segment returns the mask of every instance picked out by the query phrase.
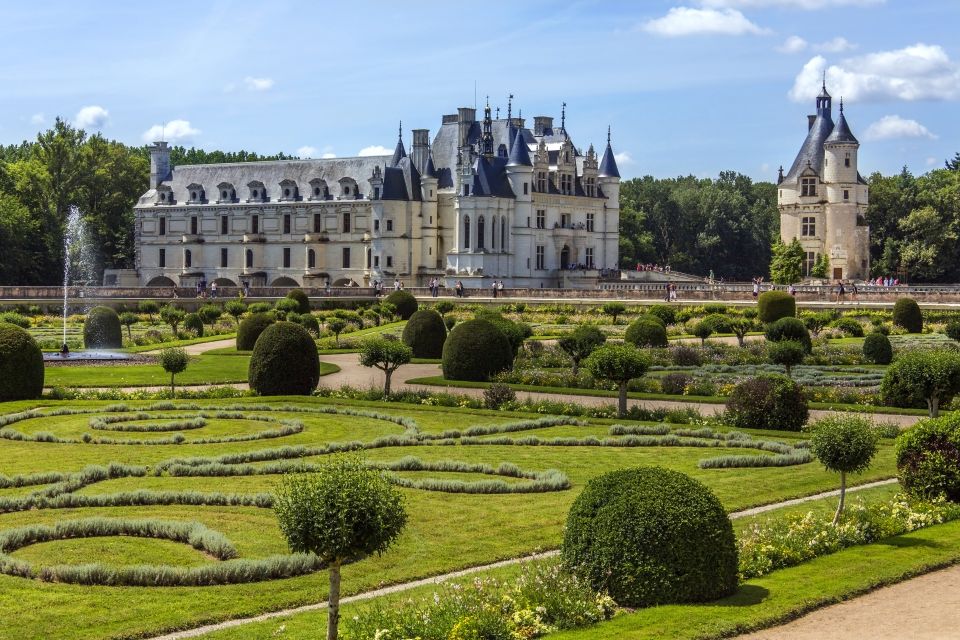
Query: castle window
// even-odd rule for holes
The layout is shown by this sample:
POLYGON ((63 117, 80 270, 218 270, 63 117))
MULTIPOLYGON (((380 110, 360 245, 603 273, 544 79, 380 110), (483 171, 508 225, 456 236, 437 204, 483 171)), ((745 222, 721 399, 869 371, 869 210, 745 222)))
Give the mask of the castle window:
POLYGON ((809 251, 805 253, 803 264, 803 274, 806 276, 811 276, 814 266, 816 262, 816 256, 815 252, 809 251))
POLYGON ((464 249, 470 249, 470 216, 465 216, 463 220, 464 249))
POLYGON ((817 196, 817 179, 813 177, 801 178, 801 196, 804 197, 817 196))
POLYGON ((594 266, 594 251, 593 247, 585 247, 585 266, 591 270, 594 266))
POLYGON ((223 182, 217 186, 220 195, 219 202, 222 203, 230 203, 236 201, 236 193, 231 183, 223 182))
POLYGON ((308 264, 308 268, 313 269, 316 265, 316 254, 313 249, 309 249, 307 254, 308 264))
POLYGON ((251 218, 251 234, 259 234, 259 215, 254 214, 251 218))
POLYGON ((187 187, 189 195, 189 202, 194 204, 203 203, 205 196, 202 186, 193 182, 187 187))
POLYGON ((321 233, 323 229, 322 224, 322 214, 313 214, 313 233, 321 233))
POLYGON ((477 224, 477 236, 476 249, 485 249, 485 239, 484 235, 485 219, 483 215, 478 217, 477 224))
POLYGON ((498 146, 498 156, 504 158, 508 157, 508 153, 506 145, 502 144, 498 146))
POLYGON ((221 216, 221 234, 226 236, 229 232, 229 220, 228 216, 221 216))
POLYGON ((166 218, 164 217, 160 217, 159 220, 159 230, 158 234, 162 236, 167 234, 166 233, 166 218))
POLYGON ((253 268, 253 250, 248 249, 245 256, 246 262, 246 268, 253 268))
POLYGON ((283 249, 283 268, 290 268, 291 264, 291 250, 288 246, 283 249))
POLYGON ((542 209, 538 209, 536 213, 536 229, 545 229, 546 225, 546 211, 542 209))
POLYGON ((297 184, 294 180, 289 179, 285 179, 279 183, 281 190, 281 200, 290 201, 294 201, 298 199, 299 195, 297 184))
POLYGON ((561 227, 567 229, 572 228, 571 221, 571 214, 567 213, 563 213, 565 214, 561 214, 561 227))
POLYGON ((186 269, 192 267, 192 251, 188 249, 184 251, 184 265, 186 269))
POLYGON ((249 195, 248 202, 262 202, 267 201, 267 192, 263 183, 259 181, 250 181, 247 186, 249 190, 249 195))
POLYGON ((283 234, 291 234, 291 218, 290 214, 284 214, 283 219, 283 234))
POLYGON ((220 255, 220 268, 224 268, 228 266, 228 248, 221 248, 220 255))
POLYGON ((393 266, 393 257, 391 256, 386 256, 386 265, 388 268, 393 266))
POLYGON ((342 230, 343 233, 351 233, 351 223, 350 212, 343 213, 342 230))
POLYGON ((564 173, 560 175, 560 190, 562 194, 568 195, 572 194, 572 176, 564 173))
POLYGON ((342 250, 342 268, 346 269, 350 268, 350 248, 345 246, 342 250))
POLYGON ((464 184, 463 187, 463 196, 469 196, 470 194, 470 185, 468 184, 464 184))
POLYGON ((851 165, 851 161, 850 154, 846 152, 845 159, 845 167, 849 168, 851 165))
POLYGON ((545 245, 537 245, 535 251, 536 264, 535 267, 538 270, 545 270, 545 245))
POLYGON ((190 231, 191 235, 198 235, 198 216, 192 216, 190 222, 190 231))
POLYGON ((595 214, 589 211, 586 215, 586 230, 590 232, 594 231, 594 226, 595 214))
POLYGON ((393 221, 392 219, 388 219, 387 221, 386 219, 386 231, 391 232, 393 231, 393 221))
POLYGON ((849 190, 845 190, 847 189, 843 190, 843 199, 846 201, 850 200, 849 199, 849 190))
POLYGON ((325 181, 320 178, 314 178, 309 181, 311 188, 311 200, 324 200, 328 198, 329 192, 325 181))
POLYGON ((501 242, 500 247, 501 251, 505 251, 507 249, 506 230, 506 218, 501 218, 500 226, 501 238, 501 242))
POLYGON ((528 195, 529 191, 529 184, 526 182, 524 182, 523 185, 523 193, 524 195, 528 195))
POLYGON ((808 217, 803 217, 801 221, 801 236, 808 237, 816 236, 816 218, 812 216, 808 217))
POLYGON ((380 220, 374 220, 374 230, 375 232, 379 232, 380 230, 380 220))
POLYGON ((158 262, 158 266, 162 268, 166 267, 166 249, 159 249, 158 262))
POLYGON ((374 190, 374 199, 379 200, 380 198, 380 187, 375 187, 374 190))
POLYGON ((369 248, 367 248, 365 254, 366 268, 369 269, 371 268, 372 254, 372 250, 369 248))
POLYGON ((497 216, 493 216, 491 222, 491 248, 496 251, 497 245, 497 216))
POLYGON ((541 171, 537 173, 537 182, 536 191, 543 193, 547 192, 547 173, 545 172, 541 171))
POLYGON ((373 263, 375 268, 379 268, 380 264, 380 257, 379 255, 375 255, 374 257, 373 255, 373 263))

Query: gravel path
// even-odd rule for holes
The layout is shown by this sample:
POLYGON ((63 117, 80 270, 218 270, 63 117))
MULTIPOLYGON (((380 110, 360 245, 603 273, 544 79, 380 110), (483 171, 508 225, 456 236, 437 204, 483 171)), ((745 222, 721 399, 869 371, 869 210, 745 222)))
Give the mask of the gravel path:
MULTIPOLYGON (((556 550, 544 552, 472 567, 432 577, 386 587, 342 598, 341 604, 364 601, 393 594, 405 592, 419 587, 439 584, 473 574, 513 565, 525 561, 555 557, 560 553, 556 550)), ((234 619, 155 637, 149 640, 181 640, 198 637, 213 632, 257 622, 295 615, 302 613, 326 609, 328 603, 322 602, 265 613, 254 616, 234 619)), ((838 495, 839 491, 835 490, 730 513, 729 518, 734 519, 746 517, 786 507, 831 497, 838 495)), ((896 483, 897 479, 888 479, 848 488, 847 494, 875 487, 896 483)))
MULTIPOLYGON (((193 344, 182 347, 185 352, 189 355, 198 355, 212 350, 233 347, 236 343, 235 337, 221 340, 193 344)), ((156 349, 142 353, 149 355, 156 355, 160 353, 161 349, 156 349)))

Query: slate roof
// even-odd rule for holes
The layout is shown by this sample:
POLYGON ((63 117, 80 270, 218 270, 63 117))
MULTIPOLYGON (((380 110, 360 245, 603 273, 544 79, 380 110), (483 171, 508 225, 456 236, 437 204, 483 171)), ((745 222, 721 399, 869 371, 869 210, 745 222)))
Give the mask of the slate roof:
POLYGON ((799 152, 784 179, 787 182, 796 181, 808 165, 818 174, 821 172, 824 156, 824 144, 834 129, 834 123, 829 111, 823 110, 817 116, 799 152))
POLYGON ((471 195, 476 196, 485 196, 507 198, 516 198, 506 174, 505 167, 508 159, 497 156, 489 157, 479 156, 474 164, 475 175, 471 195))
POLYGON ((384 168, 383 177, 383 191, 380 199, 387 200, 409 200, 420 201, 422 197, 420 182, 420 174, 409 157, 405 156, 398 161, 398 165, 384 168))
POLYGON ((826 139, 826 143, 847 143, 860 144, 852 133, 847 123, 841 102, 840 116, 830 136, 826 139))
POLYGON ((407 154, 404 147, 402 138, 401 136, 398 140, 395 150, 391 159, 390 166, 393 167, 397 167, 401 159, 407 157, 407 154))
POLYGON ((620 176, 610 142, 608 141, 605 151, 598 168, 598 177, 614 177, 619 178, 620 176))
POLYGON ((515 137, 511 144, 511 148, 507 166, 532 166, 528 147, 523 135, 523 130, 518 128, 515 137))

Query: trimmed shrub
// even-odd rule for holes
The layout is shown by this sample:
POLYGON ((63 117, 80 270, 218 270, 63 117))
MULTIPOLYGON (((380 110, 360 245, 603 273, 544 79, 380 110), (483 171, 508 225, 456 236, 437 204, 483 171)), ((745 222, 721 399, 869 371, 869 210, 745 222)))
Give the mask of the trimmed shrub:
POLYGON ((84 346, 88 349, 116 349, 122 347, 122 336, 121 325, 118 314, 110 307, 99 306, 94 308, 87 314, 84 324, 84 346))
POLYGON ((29 319, 16 312, 11 311, 0 314, 0 322, 13 325, 23 329, 29 329, 31 324, 29 319))
POLYGON ((949 405, 953 397, 960 392, 960 355, 954 351, 924 351, 909 352, 901 356, 888 367, 880 387, 880 393, 884 404, 899 407, 927 407, 930 418, 938 417, 940 407, 949 405))
POLYGON ((692 381, 692 377, 687 374, 681 373, 670 373, 662 377, 660 381, 662 392, 667 394, 676 395, 683 395, 688 384, 692 381))
POLYGON ((8 323, 0 323, 0 402, 7 401, 39 398, 42 393, 45 373, 42 352, 34 339, 27 331, 8 323))
POLYGON ((893 323, 903 328, 910 333, 922 333, 923 327, 923 320, 921 311, 916 301, 909 298, 901 298, 896 301, 893 311, 893 323))
POLYGON ((955 413, 941 418, 923 420, 897 437, 896 445, 896 458, 900 482, 906 492, 918 498, 928 500, 943 497, 953 502, 960 502, 960 418, 955 413))
POLYGON ((300 289, 292 289, 287 293, 286 298, 294 300, 298 303, 298 313, 305 314, 310 314, 311 308, 309 298, 305 292, 300 289))
POLYGON ((404 320, 408 320, 418 309, 418 304, 415 297, 409 292, 404 290, 395 291, 387 296, 384 302, 393 305, 396 315, 404 320))
POLYGON ((875 332, 866 336, 863 346, 862 351, 865 358, 872 363, 877 364, 888 364, 892 361, 893 353, 891 342, 887 336, 879 332, 875 332))
POLYGON ((299 323, 315 337, 319 337, 320 331, 319 323, 314 315, 308 313, 299 316, 299 323))
POLYGON ((672 307, 665 305, 653 305, 647 310, 647 314, 658 317, 666 324, 674 324, 676 316, 675 311, 672 307))
POLYGON ((772 364, 784 366, 788 376, 790 376, 793 367, 802 363, 806 353, 803 345, 799 342, 791 340, 784 340, 771 343, 768 348, 768 356, 772 364))
POLYGON ((500 383, 494 383, 487 388, 484 392, 484 403, 487 408, 497 410, 516 399, 516 392, 508 385, 500 383))
POLYGON ((316 389, 320 375, 319 357, 315 342, 306 329, 297 324, 286 322, 277 322, 267 327, 256 341, 250 361, 248 378, 251 389, 262 395, 310 395, 316 389))
POLYGON ((785 291, 772 290, 761 293, 758 298, 758 315, 761 321, 765 323, 771 323, 785 317, 796 317, 796 301, 794 297, 785 291))
POLYGON ((441 358, 447 333, 443 318, 439 313, 432 309, 416 311, 409 319, 402 333, 402 341, 412 348, 414 357, 421 358, 441 358))
POLYGON ((639 347, 666 347, 668 344, 667 334, 663 325, 653 320, 645 318, 641 318, 631 323, 627 329, 624 337, 625 341, 639 347))
POLYGON ((595 591, 606 592, 622 607, 642 607, 675 603, 703 602, 718 599, 734 592, 737 587, 738 556, 732 524, 719 500, 705 485, 679 472, 657 467, 642 467, 611 472, 590 480, 570 509, 561 556, 567 568, 586 581, 595 591))
POLYGON ((509 340, 513 353, 513 357, 516 358, 525 340, 533 335, 532 329, 528 324, 521 322, 515 322, 503 316, 499 313, 482 310, 476 314, 476 318, 488 321, 499 329, 509 340))
POLYGON ((777 374, 770 374, 756 377, 744 381, 735 386, 727 401, 725 419, 728 424, 740 428, 765 429, 792 431, 799 431, 806 422, 809 414, 807 404, 800 386, 788 377, 777 374))
POLYGON ((258 338, 264 330, 275 322, 274 318, 271 314, 265 313, 253 313, 242 321, 238 328, 236 341, 237 349, 241 351, 248 351, 253 350, 258 338))
POLYGON ((183 324, 183 328, 187 331, 191 331, 198 337, 202 337, 204 334, 204 321, 198 313, 189 313, 184 317, 183 324))
POLYGON ((204 324, 212 325, 216 323, 223 314, 223 308, 218 305, 212 304, 201 306, 197 313, 202 320, 204 324))
POLYGON ((678 366, 698 366, 702 365, 702 356, 700 351, 696 348, 684 345, 678 345, 670 349, 670 354, 672 362, 678 366))
POLYGON ((854 319, 849 317, 842 317, 832 321, 829 325, 830 327, 840 330, 845 334, 852 337, 864 337, 864 332, 863 325, 854 319))
POLYGON ((802 344, 807 354, 812 353, 812 343, 809 332, 801 319, 790 317, 785 317, 774 322, 767 327, 765 334, 766 339, 771 342, 794 341, 802 344))
POLYGON ((666 324, 664 320, 657 315, 649 314, 642 314, 638 315, 635 321, 644 321, 653 322, 665 328, 666 328, 666 324))
POLYGON ((952 320, 948 322, 945 328, 945 334, 951 339, 956 341, 960 341, 960 320, 952 320))
POLYGON ((707 314, 715 314, 724 315, 727 313, 728 309, 726 305, 719 303, 708 303, 704 305, 704 309, 707 314))
POLYGON ((710 325, 714 333, 732 333, 733 331, 732 323, 730 318, 720 313, 712 313, 704 318, 701 322, 710 325))
POLYGON ((444 378, 453 380, 486 381, 492 375, 511 368, 513 363, 514 355, 509 339, 496 325, 484 319, 474 319, 457 324, 447 338, 442 351, 442 369, 444 378))

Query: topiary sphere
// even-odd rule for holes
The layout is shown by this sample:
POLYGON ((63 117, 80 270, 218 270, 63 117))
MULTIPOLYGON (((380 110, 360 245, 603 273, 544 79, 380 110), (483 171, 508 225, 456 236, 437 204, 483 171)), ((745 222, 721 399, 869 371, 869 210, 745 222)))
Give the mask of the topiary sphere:
POLYGON ((892 345, 888 337, 881 333, 878 332, 869 334, 865 339, 862 350, 864 357, 873 364, 888 364, 892 361, 893 355, 892 345))
POLYGON ((812 343, 809 331, 800 319, 792 317, 785 317, 774 322, 767 327, 765 334, 766 339, 771 342, 792 341, 801 343, 808 354, 812 352, 812 343))
POLYGON ((415 297, 407 291, 403 290, 398 290, 388 295, 384 301, 385 302, 393 305, 397 316, 404 320, 408 320, 418 309, 418 304, 415 297))
POLYGON ((799 431, 807 421, 809 413, 807 403, 800 386, 788 377, 778 374, 768 374, 745 380, 735 386, 727 400, 726 407, 725 421, 732 426, 742 428, 799 431))
POLYGON ((261 333, 268 327, 276 321, 270 313, 253 313, 241 322, 238 328, 236 342, 238 351, 249 351, 253 349, 261 333))
POLYGON ((413 349, 413 357, 422 358, 441 358, 443 351, 443 346, 447 336, 447 331, 442 317, 437 311, 430 309, 415 312, 408 321, 402 334, 402 341, 413 349))
POLYGON ((642 318, 631 323, 627 329, 624 337, 625 341, 639 347, 666 347, 668 343, 666 330, 662 324, 646 318, 642 318))
POLYGON ((952 320, 946 324, 945 330, 945 334, 951 339, 956 341, 960 341, 960 320, 952 320))
POLYGON ((45 373, 42 352, 33 337, 23 329, 8 323, 0 323, 0 402, 39 398, 42 393, 45 373))
POLYGON ((196 313, 187 313, 183 320, 183 325, 184 329, 193 332, 198 337, 203 337, 204 333, 204 323, 200 314, 196 313))
POLYGON ((89 310, 84 323, 84 346, 88 349, 116 349, 122 347, 122 338, 121 325, 118 314, 112 308, 101 306, 89 310))
POLYGON ((315 342, 305 328, 298 324, 287 322, 276 322, 265 328, 256 342, 250 360, 248 378, 250 387, 260 395, 311 395, 316 388, 320 377, 319 356, 315 342))
POLYGON ((644 314, 638 315, 635 321, 643 321, 654 322, 666 328, 666 323, 659 315, 647 313, 648 314, 644 314))
POLYGON ((712 313, 704 318, 702 322, 705 323, 712 328, 715 333, 721 334, 733 333, 733 328, 731 320, 728 316, 721 313, 712 313))
POLYGON ((906 492, 915 497, 926 500, 935 499, 941 496, 952 502, 960 502, 960 418, 955 413, 935 419, 921 420, 913 427, 899 435, 896 442, 896 458, 900 482, 906 492))
POLYGON ((298 303, 298 307, 297 312, 301 314, 306 314, 310 312, 311 308, 309 299, 306 293, 300 289, 293 289, 287 293, 286 298, 294 300, 298 303))
POLYGON ((901 298, 896 301, 893 311, 893 323, 903 328, 910 333, 922 333, 923 327, 923 320, 921 311, 916 301, 909 298, 901 298))
POLYGON ((674 324, 676 316, 675 311, 672 307, 665 305, 653 305, 645 312, 649 315, 655 316, 661 319, 666 324, 674 324))
POLYGON ((796 302, 795 297, 784 291, 772 290, 761 293, 758 298, 758 315, 761 321, 765 323, 770 323, 785 317, 796 317, 796 302))
POLYGON ((320 327, 316 317, 308 313, 299 316, 298 322, 314 336, 317 337, 320 335, 320 327))
POLYGON ((442 370, 444 378, 453 380, 486 381, 492 375, 511 368, 514 356, 512 347, 507 336, 494 325, 486 320, 474 319, 457 324, 450 332, 442 350, 442 370))
POLYGON ((718 498, 703 484, 679 472, 657 467, 642 467, 613 471, 590 480, 570 508, 562 550, 564 565, 598 592, 607 592, 620 606, 643 607, 667 604, 711 601, 732 594, 737 588, 738 557, 732 524, 718 498))

